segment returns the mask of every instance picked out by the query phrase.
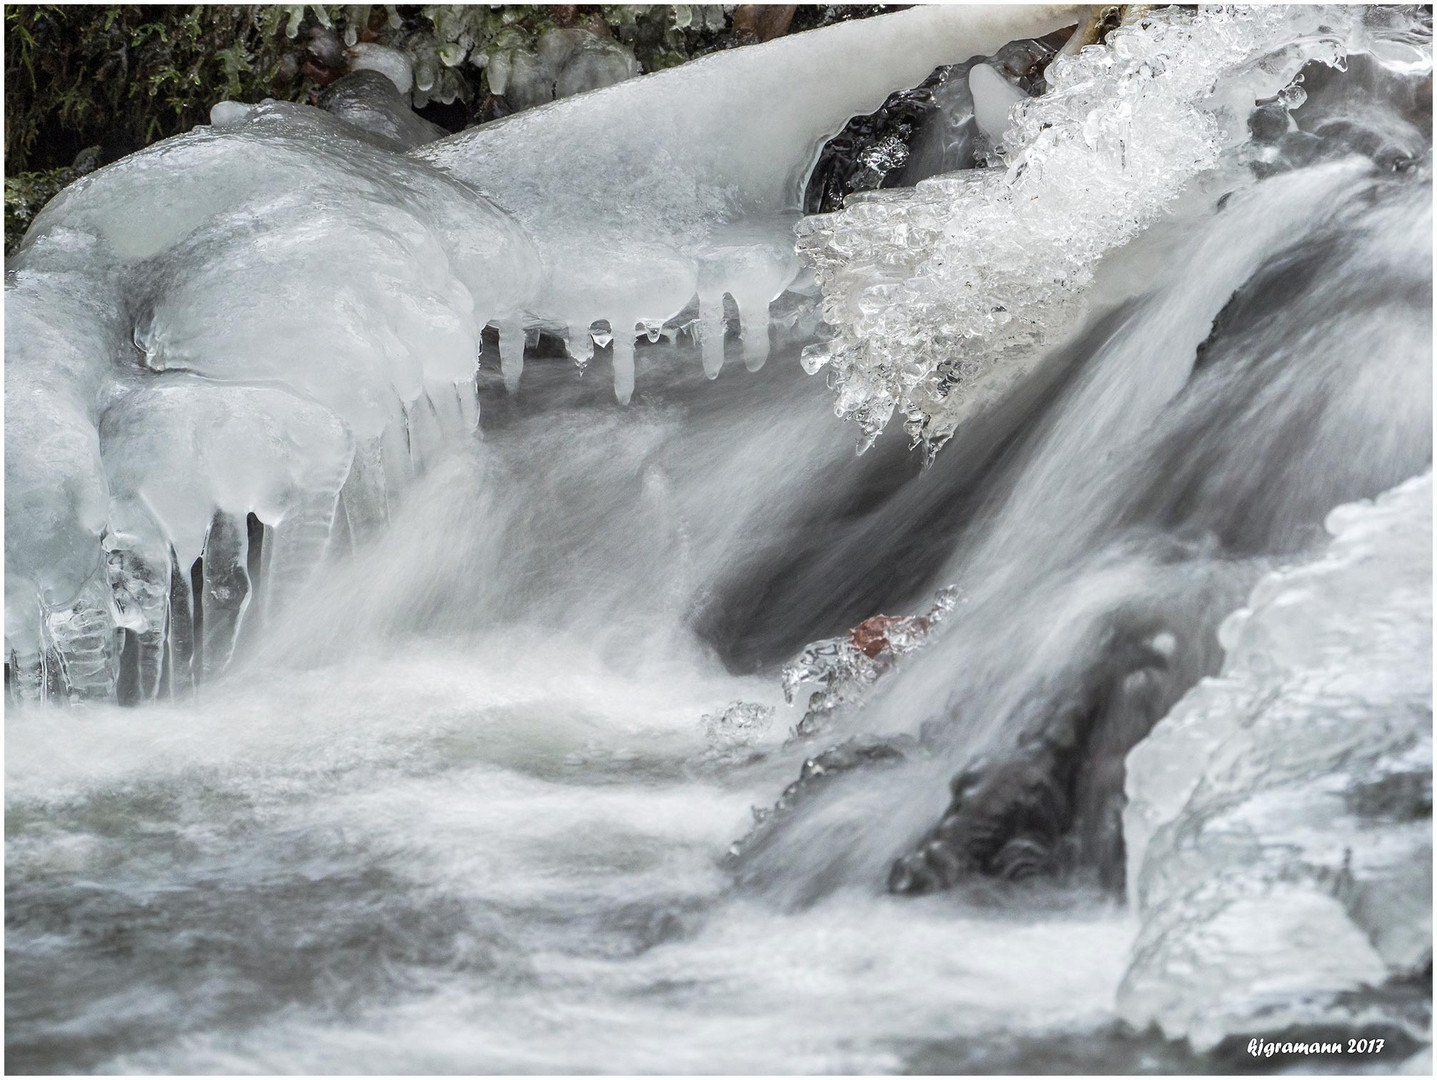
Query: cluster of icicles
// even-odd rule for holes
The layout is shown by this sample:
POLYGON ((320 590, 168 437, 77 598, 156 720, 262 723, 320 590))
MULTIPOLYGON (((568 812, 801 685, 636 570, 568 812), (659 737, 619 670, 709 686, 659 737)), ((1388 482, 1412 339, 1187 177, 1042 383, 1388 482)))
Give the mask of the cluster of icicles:
POLYGON ((473 435, 478 414, 476 367, 486 326, 498 326, 505 382, 517 389, 525 337, 539 330, 565 334, 579 363, 610 344, 617 398, 633 393, 635 339, 682 323, 699 336, 710 375, 722 364, 725 304, 738 306, 748 366, 761 365, 768 351, 768 305, 798 273, 791 233, 808 171, 827 137, 954 56, 988 55, 1012 39, 1053 31, 1076 17, 1061 8, 964 11, 936 6, 730 52, 528 111, 407 152, 373 130, 315 108, 278 102, 217 104, 209 124, 135 154, 76 182, 40 212, 6 272, 6 672, 10 700, 141 700, 189 693, 255 645, 326 560, 346 553, 385 525, 409 484, 451 440, 473 435))

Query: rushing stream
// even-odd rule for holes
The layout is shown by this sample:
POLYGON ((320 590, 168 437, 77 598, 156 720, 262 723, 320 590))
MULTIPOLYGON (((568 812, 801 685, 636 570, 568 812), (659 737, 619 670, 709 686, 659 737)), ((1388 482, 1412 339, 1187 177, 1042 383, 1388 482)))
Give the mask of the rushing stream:
POLYGON ((822 65, 853 62, 852 41, 871 42, 866 84, 803 127, 780 107, 753 136, 773 159, 729 164, 707 189, 708 154, 754 152, 674 112, 666 130, 608 134, 627 214, 589 207, 604 101, 656 113, 745 71, 706 61, 692 88, 646 76, 398 156, 296 106, 218 107, 214 126, 106 169, 45 210, 7 276, 6 1022, 10 1071, 269 1072, 987 1072, 1216 1070, 1233 1060, 1126 1025, 1118 1001, 1141 921, 1124 899, 1123 758, 1197 681, 1223 668, 1226 618, 1271 570, 1321 554, 1329 510, 1383 493, 1431 469, 1431 16, 1404 9, 1334 30, 1169 11, 1083 54, 1096 71, 1148 68, 1154 40, 1221 104, 1175 84, 1149 96, 1162 131, 1144 140, 1140 101, 1116 158, 1101 77, 1048 69, 1052 107, 1094 117, 1083 139, 1031 149, 1062 124, 1033 84, 985 91, 935 93, 953 173, 852 198, 842 212, 799 224, 799 258, 786 246, 822 140, 928 72, 1073 23, 1037 7, 965 48, 961 16, 908 57, 906 14, 763 45, 770 69, 791 57, 796 115, 820 109, 822 65), (1052 751, 1077 787, 1060 832, 982 854, 950 779, 994 776, 1034 732, 1072 713, 1083 736, 1052 751), (951 584, 954 606, 895 670, 827 713, 785 703, 780 671, 805 648, 875 616, 923 613, 951 584), (817 754, 856 735, 883 753, 779 797, 817 754), (1041 212, 994 193, 1008 161, 1041 201, 1041 212), (963 274, 1013 299, 1003 311, 955 293, 963 274), (168 155, 200 180, 164 201, 168 155), (1220 43, 1186 58, 1163 32, 1220 43), (967 363, 943 368, 943 342, 963 338, 967 363), (557 156, 552 189, 532 183, 545 155, 557 156), (1004 134, 1004 93, 1028 103, 1004 134))

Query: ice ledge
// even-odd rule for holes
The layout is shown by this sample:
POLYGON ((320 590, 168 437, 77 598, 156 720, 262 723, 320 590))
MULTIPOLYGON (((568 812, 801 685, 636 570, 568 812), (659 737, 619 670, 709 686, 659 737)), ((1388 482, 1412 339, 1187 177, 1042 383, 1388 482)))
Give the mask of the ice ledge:
POLYGON ((1201 1051, 1234 1036, 1336 1028, 1404 1031, 1416 1040, 1429 1041, 1432 885, 1432 486, 1430 471, 1371 501, 1338 507, 1325 522, 1333 539, 1320 559, 1268 574, 1219 631, 1227 655, 1221 675, 1199 683, 1128 757, 1126 819, 1129 893, 1142 927, 1117 1003, 1125 1018, 1140 1029, 1155 1023, 1169 1038, 1186 1038, 1201 1051))

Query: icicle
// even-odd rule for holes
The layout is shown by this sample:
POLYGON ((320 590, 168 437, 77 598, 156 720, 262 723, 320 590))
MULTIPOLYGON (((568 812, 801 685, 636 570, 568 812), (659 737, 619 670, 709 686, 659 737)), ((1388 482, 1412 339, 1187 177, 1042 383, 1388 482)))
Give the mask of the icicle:
POLYGON ((102 538, 117 624, 125 629, 129 643, 121 665, 134 669, 128 691, 137 700, 152 700, 159 693, 169 615, 169 568, 164 539, 158 527, 141 508, 123 504, 112 507, 111 525, 102 538), (122 522, 129 527, 122 530, 113 527, 122 522))
POLYGON ((770 353, 770 336, 769 301, 763 294, 747 294, 741 297, 735 295, 735 301, 739 310, 745 367, 751 372, 759 371, 764 365, 770 353))
POLYGON ((702 353, 702 359, 705 375, 710 379, 716 378, 720 372, 724 362, 724 342, 726 330, 722 294, 705 294, 700 296, 700 312, 698 329, 702 353))
MULTIPOLYGON (((326 463, 317 461, 315 468, 305 479, 303 494, 274 525, 272 537, 267 530, 265 537, 264 583, 267 609, 278 612, 296 597, 324 559, 329 550, 336 517, 341 512, 341 491, 350 491, 349 479, 360 458, 353 451, 331 456, 326 463)), ((353 531, 356 518, 352 514, 345 523, 353 531)), ((375 528, 376 523, 366 521, 366 527, 375 528)), ((363 491, 366 478, 355 492, 363 491)))
POLYGON ((43 705, 47 701, 48 677, 45 654, 43 650, 23 653, 18 650, 11 650, 8 654, 7 665, 10 675, 7 687, 7 704, 18 704, 35 703, 43 705))
POLYGON ((170 695, 178 699, 188 697, 195 689, 197 673, 194 664, 195 642, 195 610, 190 573, 181 570, 175 550, 171 545, 169 549, 170 575, 168 662, 170 695))
POLYGON ((479 417, 479 403, 475 380, 471 379, 455 380, 453 386, 455 401, 453 410, 456 418, 455 422, 457 430, 469 432, 477 429, 479 417))
POLYGON ((391 503, 408 487, 414 477, 413 463, 410 450, 409 418, 406 408, 396 403, 393 416, 385 427, 381 435, 380 454, 385 486, 391 503))
POLYGON ((375 438, 358 444, 352 458, 350 472, 343 486, 343 505, 353 543, 358 546, 377 533, 389 519, 388 494, 381 454, 381 439, 375 438))
POLYGON ((581 373, 585 370, 592 359, 594 350, 593 343, 589 328, 590 324, 582 324, 572 323, 568 325, 567 334, 568 352, 581 373))
POLYGON ((205 539, 202 580, 203 632, 201 677, 206 683, 222 672, 231 658, 250 593, 250 580, 247 567, 248 543, 247 530, 242 520, 217 509, 205 539))
POLYGON ((500 367, 506 391, 511 395, 517 394, 524 365, 525 334, 522 324, 514 322, 498 323, 500 367))
POLYGON ((426 391, 406 406, 409 429, 409 451, 416 474, 421 473, 437 456, 444 442, 444 433, 437 409, 431 396, 426 391))
POLYGON ((62 658, 64 687, 72 700, 113 700, 118 667, 119 637, 112 615, 109 583, 102 569, 98 568, 75 599, 65 607, 46 612, 46 626, 55 651, 62 658))
POLYGON ((250 596, 236 644, 236 656, 255 647, 260 640, 269 615, 269 600, 272 593, 271 568, 273 560, 275 530, 252 512, 246 516, 247 548, 246 567, 250 582, 250 596))
POLYGON ((613 337, 614 388, 616 397, 620 404, 627 405, 631 399, 635 383, 635 343, 631 333, 621 333, 613 337))
POLYGON ((13 640, 7 632, 6 647, 10 677, 7 689, 9 703, 46 705, 57 692, 63 696, 63 690, 58 684, 58 666, 51 650, 46 626, 38 598, 23 587, 10 582, 14 595, 6 597, 7 631, 13 628, 17 635, 13 640))

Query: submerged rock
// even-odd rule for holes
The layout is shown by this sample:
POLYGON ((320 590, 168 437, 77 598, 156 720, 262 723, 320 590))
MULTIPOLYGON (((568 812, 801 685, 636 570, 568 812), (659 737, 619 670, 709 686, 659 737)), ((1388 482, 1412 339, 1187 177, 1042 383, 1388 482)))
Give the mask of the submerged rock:
POLYGON ((1334 539, 1321 559, 1265 577, 1220 632, 1228 654, 1220 675, 1198 684, 1129 756, 1126 815, 1130 894, 1143 926, 1118 1004, 1128 1020, 1207 1049, 1229 1038, 1331 1030, 1429 1038, 1431 997, 1432 826, 1431 811, 1432 750, 1431 473, 1370 502, 1339 507, 1326 520, 1334 539))
POLYGON ((950 781, 951 803, 936 826, 921 838, 912 852, 893 863, 888 880, 889 891, 902 894, 927 893, 981 877, 1015 880, 1038 876, 1065 876, 1083 859, 1097 867, 1101 882, 1116 889, 1121 881, 1122 755, 1149 731, 1176 697, 1183 678, 1170 670, 1178 642, 1170 632, 1119 619, 1106 635, 1097 661, 1071 679, 1057 680, 1060 691, 1038 686, 1019 715, 1024 721, 1012 748, 973 761, 950 781))

